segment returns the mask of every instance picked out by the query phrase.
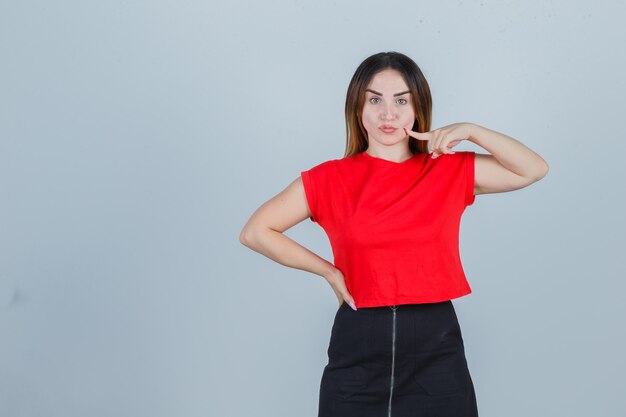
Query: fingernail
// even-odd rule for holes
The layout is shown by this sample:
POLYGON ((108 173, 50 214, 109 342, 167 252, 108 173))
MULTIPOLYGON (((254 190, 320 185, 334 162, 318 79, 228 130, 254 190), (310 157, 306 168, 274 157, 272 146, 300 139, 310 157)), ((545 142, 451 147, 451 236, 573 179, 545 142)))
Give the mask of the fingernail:
POLYGON ((357 309, 353 301, 349 301, 351 302, 349 304, 354 311, 357 311, 357 309))
POLYGON ((407 134, 408 135, 406 128, 403 128, 403 129, 406 135, 407 134))

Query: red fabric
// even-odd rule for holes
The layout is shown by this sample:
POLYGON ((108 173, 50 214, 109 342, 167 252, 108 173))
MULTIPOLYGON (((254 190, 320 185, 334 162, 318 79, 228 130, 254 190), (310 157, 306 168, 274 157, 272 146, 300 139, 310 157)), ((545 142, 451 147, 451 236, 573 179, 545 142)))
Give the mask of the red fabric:
POLYGON ((474 202, 474 152, 457 150, 455 154, 444 154, 433 160, 427 153, 417 153, 411 159, 398 163, 371 156, 365 152, 346 158, 325 161, 300 174, 311 213, 310 220, 319 223, 329 238, 334 258, 334 264, 344 275, 348 290, 355 300, 356 307, 369 307, 401 304, 438 302, 460 297, 472 292, 463 270, 459 254, 459 235, 460 219, 466 207, 474 202))

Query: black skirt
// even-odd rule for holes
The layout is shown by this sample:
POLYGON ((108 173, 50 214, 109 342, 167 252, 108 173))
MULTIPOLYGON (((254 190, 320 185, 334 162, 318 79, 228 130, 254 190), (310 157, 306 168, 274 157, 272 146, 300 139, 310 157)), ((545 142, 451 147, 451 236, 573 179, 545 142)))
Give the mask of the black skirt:
POLYGON ((354 311, 345 301, 337 310, 332 328, 328 350, 328 363, 325 367, 321 378, 318 417, 422 417, 431 416, 478 417, 478 412, 473 383, 467 365, 461 331, 457 316, 451 299, 444 302, 363 308, 354 311))

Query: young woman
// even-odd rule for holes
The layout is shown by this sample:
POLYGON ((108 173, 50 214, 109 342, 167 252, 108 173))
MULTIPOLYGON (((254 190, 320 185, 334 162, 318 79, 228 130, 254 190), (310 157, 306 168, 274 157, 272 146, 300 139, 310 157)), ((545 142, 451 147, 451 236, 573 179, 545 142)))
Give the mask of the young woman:
POLYGON ((428 83, 414 61, 399 52, 374 54, 359 65, 348 87, 345 109, 347 128, 346 152, 343 158, 325 161, 304 172, 281 192, 258 208, 241 231, 241 243, 283 265, 308 271, 325 278, 337 297, 340 305, 335 315, 328 347, 328 363, 324 369, 320 386, 319 417, 402 417, 432 416, 477 417, 478 411, 473 383, 467 365, 460 326, 451 300, 471 293, 458 253, 458 241, 460 220, 465 208, 473 203, 476 195, 516 190, 536 182, 548 173, 548 165, 539 155, 515 139, 472 123, 456 123, 430 131, 432 102, 428 83), (319 224, 329 236, 335 262, 330 263, 285 236, 282 232, 308 218, 319 224), (456 152, 452 149, 464 140, 471 141, 490 153, 456 152))

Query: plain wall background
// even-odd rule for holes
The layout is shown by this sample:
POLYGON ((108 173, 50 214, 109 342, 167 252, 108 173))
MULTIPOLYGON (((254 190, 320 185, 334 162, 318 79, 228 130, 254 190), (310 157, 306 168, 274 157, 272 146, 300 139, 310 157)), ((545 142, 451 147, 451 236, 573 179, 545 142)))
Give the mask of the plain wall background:
MULTIPOLYGON (((508 193, 479 195, 463 215, 460 252, 473 293, 453 301, 460 320, 481 416, 624 416, 625 285, 624 162, 623 114, 625 109, 623 1, 469 1, 335 2, 71 1, 2 1, 0 14, 0 415, 9 417, 188 416, 316 416, 319 386, 337 300, 324 278, 275 263, 238 243, 239 232, 253 211, 312 165, 343 156, 345 142, 344 101, 349 80, 359 63, 373 53, 395 50, 413 57, 429 81, 434 99, 433 129, 455 122, 473 122, 515 137, 540 154, 551 165, 547 177, 528 188, 508 193)), ((322 228, 308 220, 285 234, 332 262, 331 248, 322 228)), ((486 151, 466 141, 457 150, 486 151)))

